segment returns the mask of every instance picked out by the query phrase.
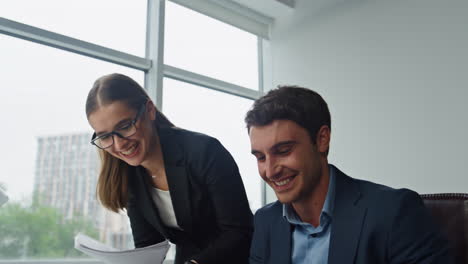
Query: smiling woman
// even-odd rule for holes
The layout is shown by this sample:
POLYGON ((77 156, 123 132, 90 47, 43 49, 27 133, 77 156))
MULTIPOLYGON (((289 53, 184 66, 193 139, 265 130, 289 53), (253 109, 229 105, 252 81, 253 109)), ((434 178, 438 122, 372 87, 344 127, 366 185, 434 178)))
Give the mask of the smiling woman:
POLYGON ((89 93, 86 103, 86 113, 89 123, 95 131, 92 143, 100 149, 102 167, 98 182, 98 195, 103 205, 112 211, 127 210, 136 247, 144 247, 168 239, 176 245, 176 264, 187 262, 202 263, 247 263, 248 254, 252 232, 252 215, 237 165, 227 150, 215 139, 206 135, 175 127, 155 106, 141 86, 129 77, 119 74, 109 74, 98 79, 89 93))
MULTIPOLYGON (((124 207, 127 200, 126 191, 126 180, 122 177, 128 169, 127 165, 138 166, 144 162, 144 157, 151 157, 153 151, 149 151, 149 146, 155 144, 153 134, 153 123, 157 113, 159 126, 174 126, 162 113, 159 113, 142 87, 129 77, 119 74, 111 74, 99 78, 94 84, 88 95, 86 103, 86 114, 90 124, 95 131, 91 143, 101 149, 100 153, 102 164, 98 185, 98 195, 104 206, 115 212, 124 207), (119 163, 118 159, 125 161, 119 163)), ((158 159, 156 166, 160 168, 162 160, 158 159)))

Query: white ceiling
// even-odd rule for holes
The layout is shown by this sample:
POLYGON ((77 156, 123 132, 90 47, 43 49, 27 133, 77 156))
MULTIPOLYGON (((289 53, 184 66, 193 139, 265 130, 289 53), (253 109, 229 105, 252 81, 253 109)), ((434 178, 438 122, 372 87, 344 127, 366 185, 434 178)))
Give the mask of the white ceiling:
POLYGON ((293 7, 296 1, 294 0, 230 0, 253 10, 269 17, 276 19, 286 16, 290 15, 294 11, 293 7))

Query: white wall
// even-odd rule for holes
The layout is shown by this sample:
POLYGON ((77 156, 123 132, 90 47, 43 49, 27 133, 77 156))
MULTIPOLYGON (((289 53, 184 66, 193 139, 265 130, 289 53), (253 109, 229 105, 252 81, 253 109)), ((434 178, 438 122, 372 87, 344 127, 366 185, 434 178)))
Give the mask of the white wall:
POLYGON ((299 0, 293 17, 276 21, 271 39, 273 84, 294 84, 304 86, 318 91, 328 103, 332 114, 332 144, 329 160, 350 176, 366 179, 395 187, 407 187, 422 193, 445 192, 468 192, 468 0, 379 0, 370 1, 348 0, 320 0, 327 5, 318 8, 320 1, 299 0))

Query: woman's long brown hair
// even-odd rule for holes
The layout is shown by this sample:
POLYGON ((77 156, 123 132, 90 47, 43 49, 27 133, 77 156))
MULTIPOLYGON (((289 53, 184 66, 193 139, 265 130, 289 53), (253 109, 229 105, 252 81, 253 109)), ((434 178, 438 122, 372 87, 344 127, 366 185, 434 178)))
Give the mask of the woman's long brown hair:
MULTIPOLYGON (((124 102, 132 109, 137 110, 144 103, 150 99, 145 90, 136 82, 125 75, 115 73, 103 76, 96 80, 88 95, 86 102, 86 114, 88 118, 94 112, 100 107, 118 101, 124 102)), ((126 208, 128 200, 128 175, 129 165, 123 161, 114 157, 105 150, 99 149, 99 153, 101 160, 101 168, 99 174, 96 190, 98 198, 104 207, 115 212, 126 208)), ((157 108, 155 126, 174 126, 157 108)))

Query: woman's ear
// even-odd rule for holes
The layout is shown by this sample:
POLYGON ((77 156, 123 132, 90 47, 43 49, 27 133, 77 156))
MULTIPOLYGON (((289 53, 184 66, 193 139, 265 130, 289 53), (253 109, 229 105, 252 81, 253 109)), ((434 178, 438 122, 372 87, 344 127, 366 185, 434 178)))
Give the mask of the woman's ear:
POLYGON ((148 100, 146 104, 146 112, 148 113, 148 117, 149 115, 151 121, 154 121, 156 118, 157 112, 156 108, 154 104, 151 100, 148 100))

